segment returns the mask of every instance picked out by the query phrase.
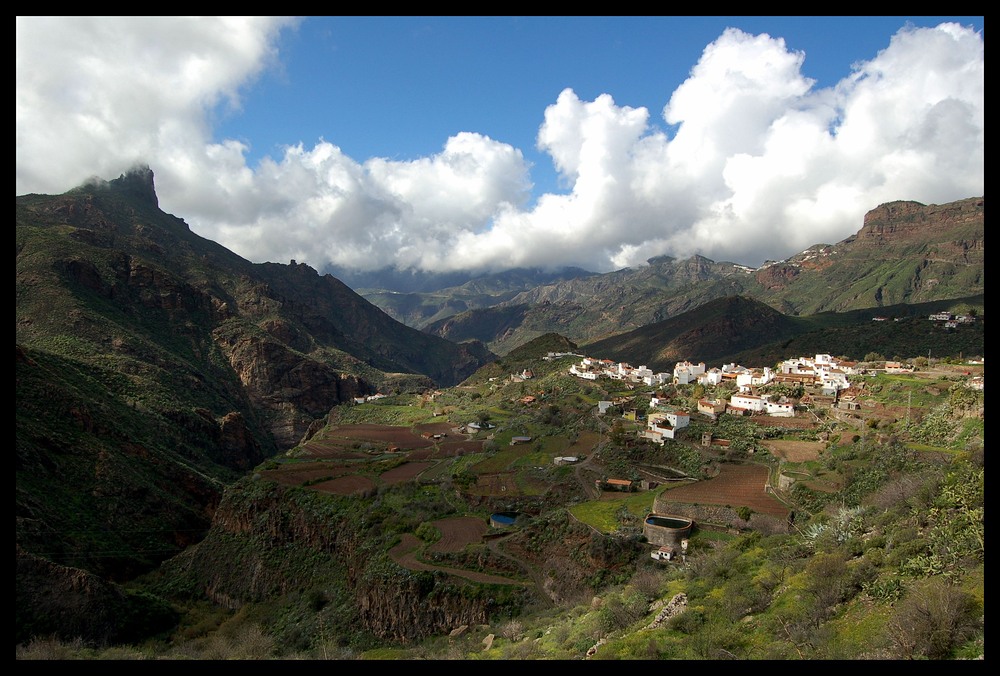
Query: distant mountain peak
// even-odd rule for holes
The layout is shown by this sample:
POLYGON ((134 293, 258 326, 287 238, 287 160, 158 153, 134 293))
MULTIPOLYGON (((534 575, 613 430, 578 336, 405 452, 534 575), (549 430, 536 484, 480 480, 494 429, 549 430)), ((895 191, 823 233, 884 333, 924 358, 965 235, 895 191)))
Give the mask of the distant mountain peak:
POLYGON ((144 164, 138 164, 124 173, 120 177, 109 182, 110 186, 132 195, 158 207, 158 200, 154 185, 154 174, 150 167, 144 164))

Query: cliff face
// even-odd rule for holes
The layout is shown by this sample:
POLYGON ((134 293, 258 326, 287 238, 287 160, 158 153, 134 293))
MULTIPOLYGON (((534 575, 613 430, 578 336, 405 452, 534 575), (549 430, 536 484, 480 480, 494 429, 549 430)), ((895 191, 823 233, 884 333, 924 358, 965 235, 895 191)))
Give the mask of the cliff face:
POLYGON ((914 242, 920 244, 934 239, 933 232, 954 232, 959 239, 954 244, 963 244, 957 250, 983 251, 981 230, 984 219, 984 198, 971 198, 942 205, 926 205, 910 201, 900 201, 883 204, 865 214, 863 226, 854 239, 854 247, 876 247, 888 244, 899 246, 914 242))
POLYGON ((21 643, 38 636, 57 636, 66 641, 81 640, 100 645, 131 642, 144 639, 149 633, 169 628, 176 620, 172 611, 163 604, 145 596, 130 596, 117 585, 80 569, 54 564, 16 547, 16 611, 15 626, 16 642, 21 643))
POLYGON ((340 599, 343 604, 336 612, 350 617, 354 630, 360 628, 381 639, 408 642, 446 633, 462 625, 485 624, 503 602, 510 609, 521 603, 516 595, 500 601, 497 593, 476 593, 470 584, 438 573, 408 571, 392 561, 378 533, 367 532, 359 516, 371 506, 353 499, 334 500, 307 490, 285 488, 264 479, 246 479, 228 489, 215 515, 210 533, 199 543, 163 565, 161 569, 166 578, 187 581, 191 588, 224 606, 235 609, 249 602, 268 600, 305 593, 340 599))
POLYGON ((979 197, 941 205, 926 205, 910 201, 900 201, 883 204, 868 212, 858 233, 834 245, 818 244, 784 261, 764 266, 753 274, 760 289, 746 292, 789 314, 805 315, 828 311, 843 311, 904 303, 917 303, 979 295, 984 291, 984 198, 979 197))
POLYGON ((401 584, 387 584, 383 581, 363 583, 356 588, 355 595, 358 605, 359 619, 366 630, 383 639, 406 643, 418 641, 434 635, 444 635, 463 625, 470 626, 489 623, 491 606, 486 599, 467 598, 453 592, 434 594, 433 602, 429 602, 428 595, 434 587, 428 587, 419 577, 411 577, 401 584))

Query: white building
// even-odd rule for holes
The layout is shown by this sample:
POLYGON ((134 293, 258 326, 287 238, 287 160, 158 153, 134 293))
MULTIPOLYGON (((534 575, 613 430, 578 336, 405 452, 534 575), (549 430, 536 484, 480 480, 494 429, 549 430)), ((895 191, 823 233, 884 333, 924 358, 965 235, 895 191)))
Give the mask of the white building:
POLYGON ((749 410, 753 412, 764 412, 766 409, 766 404, 764 399, 758 396, 742 394, 733 394, 730 399, 730 405, 737 408, 749 410))
POLYGON ((794 408, 793 404, 785 402, 773 402, 769 400, 765 400, 765 411, 768 415, 778 417, 794 417, 794 408))
POLYGON ((690 416, 687 411, 679 410, 672 410, 668 411, 658 411, 650 412, 647 417, 647 428, 643 431, 642 436, 661 444, 667 439, 674 439, 677 431, 689 425, 690 421, 690 416))
POLYGON ((749 393, 752 387, 762 386, 770 382, 774 377, 774 372, 768 366, 761 369, 747 370, 736 375, 736 383, 740 391, 744 393, 749 393))
POLYGON ((720 369, 712 367, 702 375, 698 377, 698 383, 707 386, 717 386, 723 381, 723 373, 720 369))
POLYGON ((673 372, 673 383, 683 385, 698 381, 699 377, 706 373, 706 367, 704 363, 694 364, 686 361, 676 363, 673 372))

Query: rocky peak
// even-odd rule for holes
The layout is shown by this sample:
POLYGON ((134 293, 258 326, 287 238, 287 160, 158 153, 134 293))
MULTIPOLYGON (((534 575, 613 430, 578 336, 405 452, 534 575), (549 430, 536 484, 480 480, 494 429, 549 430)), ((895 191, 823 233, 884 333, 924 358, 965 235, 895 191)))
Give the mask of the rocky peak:
POLYGON ((116 179, 110 181, 109 186, 131 195, 151 204, 158 208, 158 199, 155 192, 153 171, 146 165, 136 165, 116 179))

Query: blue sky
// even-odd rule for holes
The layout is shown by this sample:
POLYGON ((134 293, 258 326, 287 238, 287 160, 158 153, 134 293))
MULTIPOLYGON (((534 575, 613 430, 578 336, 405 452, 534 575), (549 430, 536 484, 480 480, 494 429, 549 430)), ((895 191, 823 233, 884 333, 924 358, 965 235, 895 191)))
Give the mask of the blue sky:
POLYGON ((984 194, 984 17, 17 17, 17 192, 62 193, 92 176, 112 179, 138 161, 153 168, 161 208, 185 219, 193 230, 256 262, 302 260, 321 270, 329 263, 366 270, 389 265, 428 270, 499 270, 509 267, 575 265, 599 272, 638 264, 655 255, 700 255, 754 266, 793 255, 815 243, 835 243, 859 230, 865 212, 895 198, 938 203, 984 194))
MULTIPOLYGON (((788 49, 805 52, 803 74, 828 88, 850 73, 851 63, 872 58, 905 23, 928 27, 952 20, 983 29, 983 17, 759 17, 313 17, 280 37, 281 69, 267 72, 252 86, 238 114, 221 111, 214 139, 243 138, 250 145, 249 162, 280 152, 281 146, 325 138, 359 161, 373 156, 410 160, 439 153, 448 137, 460 131, 475 131, 520 148, 531 161, 535 194, 561 190, 550 158, 534 148, 545 109, 566 86, 586 101, 609 93, 617 105, 661 110, 709 44, 728 27, 785 38, 788 49)), ((652 120, 662 128, 667 126, 661 118, 652 120)))

